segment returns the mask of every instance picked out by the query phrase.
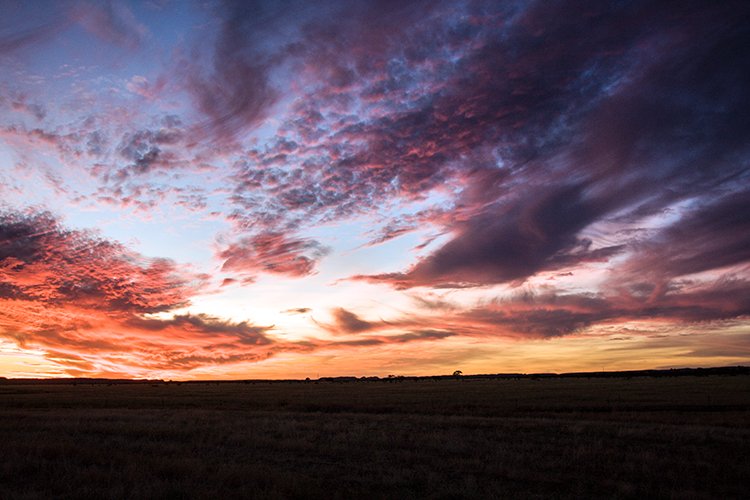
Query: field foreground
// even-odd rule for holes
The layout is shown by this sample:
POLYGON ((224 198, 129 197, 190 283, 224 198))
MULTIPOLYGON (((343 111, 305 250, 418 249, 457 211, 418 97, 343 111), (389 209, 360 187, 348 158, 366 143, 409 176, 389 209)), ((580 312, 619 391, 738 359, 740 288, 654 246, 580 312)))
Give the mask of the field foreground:
POLYGON ((700 377, 461 380, 422 380, 355 382, 151 383, 129 384, 0 384, 0 499, 61 498, 525 498, 608 497, 746 498, 750 469, 750 375, 700 377))

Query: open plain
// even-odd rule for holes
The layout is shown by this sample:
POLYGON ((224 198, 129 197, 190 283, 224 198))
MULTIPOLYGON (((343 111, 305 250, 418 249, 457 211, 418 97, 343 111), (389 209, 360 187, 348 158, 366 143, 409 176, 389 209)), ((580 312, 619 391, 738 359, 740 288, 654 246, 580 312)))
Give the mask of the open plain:
POLYGON ((28 383, 0 384, 0 499, 58 498, 551 498, 584 497, 740 498, 746 496, 750 465, 750 376, 610 377, 606 378, 434 379, 362 381, 254 382, 28 383))

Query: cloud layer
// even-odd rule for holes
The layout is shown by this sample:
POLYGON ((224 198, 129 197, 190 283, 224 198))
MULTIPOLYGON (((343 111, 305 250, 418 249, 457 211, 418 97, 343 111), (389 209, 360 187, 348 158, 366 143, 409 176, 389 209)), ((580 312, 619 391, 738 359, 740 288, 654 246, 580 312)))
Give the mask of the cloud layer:
POLYGON ((245 322, 235 323, 204 315, 175 315, 166 318, 151 316, 155 313, 164 313, 187 306, 208 278, 166 259, 150 259, 129 250, 121 244, 104 239, 90 231, 67 229, 50 213, 4 211, 0 216, 0 334, 24 346, 44 349, 71 374, 101 373, 132 374, 144 370, 182 370, 201 365, 262 359, 270 354, 269 349, 273 343, 264 333, 270 328, 253 326, 245 322))
POLYGON ((496 339, 531 341, 580 336, 637 321, 682 326, 747 320, 750 274, 750 38, 748 2, 464 1, 361 1, 285 2, 231 0, 207 4, 49 3, 43 9, 8 5, 0 22, 0 186, 5 208, 0 214, 0 336, 42 350, 72 373, 165 371, 260 362, 282 352, 302 356, 313 353, 496 339), (105 217, 122 234, 133 220, 149 222, 161 244, 163 258, 148 258, 101 232, 79 229, 105 217), (246 306, 269 321, 228 320, 194 306, 217 296, 213 308, 241 319, 246 306), (421 297, 411 308, 401 309, 406 297, 421 297), (184 256, 199 256, 190 265, 176 263, 184 256), (265 296, 284 297, 269 308, 265 296))

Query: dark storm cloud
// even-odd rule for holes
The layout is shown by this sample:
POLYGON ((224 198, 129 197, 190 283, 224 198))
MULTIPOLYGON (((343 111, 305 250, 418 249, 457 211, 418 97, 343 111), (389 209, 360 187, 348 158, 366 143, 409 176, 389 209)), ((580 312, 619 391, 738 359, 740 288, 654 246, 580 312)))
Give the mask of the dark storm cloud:
MULTIPOLYGON (((720 5, 694 3, 676 10, 660 3, 606 4, 599 2, 540 3, 520 13, 500 38, 479 32, 478 50, 464 52, 458 63, 465 70, 417 109, 387 114, 384 118, 343 128, 337 133, 367 145, 366 151, 347 156, 347 167, 378 164, 393 166, 393 172, 383 178, 390 185, 398 185, 407 193, 419 193, 446 179, 462 179, 466 188, 456 204, 457 221, 447 226, 454 238, 406 272, 370 277, 400 286, 460 286, 521 280, 540 271, 572 266, 581 262, 606 260, 625 249, 621 245, 595 248, 579 235, 594 222, 656 215, 676 202, 695 197, 723 197, 735 185, 747 181, 748 134, 750 130, 750 98, 743 90, 750 81, 750 55, 740 48, 750 43, 746 4, 720 5), (504 176, 492 184, 473 172, 492 169, 497 161, 504 176)), ((378 184, 378 176, 369 175, 368 182, 378 184)))
POLYGON ((622 250, 621 245, 590 250, 591 242, 576 237, 577 232, 601 216, 607 205, 584 199, 583 186, 562 186, 555 192, 548 188, 540 189, 539 193, 529 193, 529 197, 506 206, 502 203, 494 205, 454 227, 455 237, 432 254, 419 262, 408 273, 364 277, 373 281, 385 280, 401 287, 420 285, 447 284, 454 286, 503 282, 525 278, 543 269, 548 270, 587 262, 604 260, 622 250))

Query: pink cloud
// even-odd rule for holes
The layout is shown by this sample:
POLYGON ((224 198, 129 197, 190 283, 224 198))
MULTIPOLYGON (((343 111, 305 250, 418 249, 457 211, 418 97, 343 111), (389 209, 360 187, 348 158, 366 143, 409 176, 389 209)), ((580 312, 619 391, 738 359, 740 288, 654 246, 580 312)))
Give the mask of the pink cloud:
POLYGON ((217 255, 223 260, 222 270, 251 276, 259 272, 265 272, 275 274, 282 274, 294 277, 306 276, 314 272, 316 263, 320 259, 327 253, 327 249, 314 240, 288 236, 282 233, 272 232, 263 232, 250 237, 243 238, 237 242, 231 244, 217 255))

